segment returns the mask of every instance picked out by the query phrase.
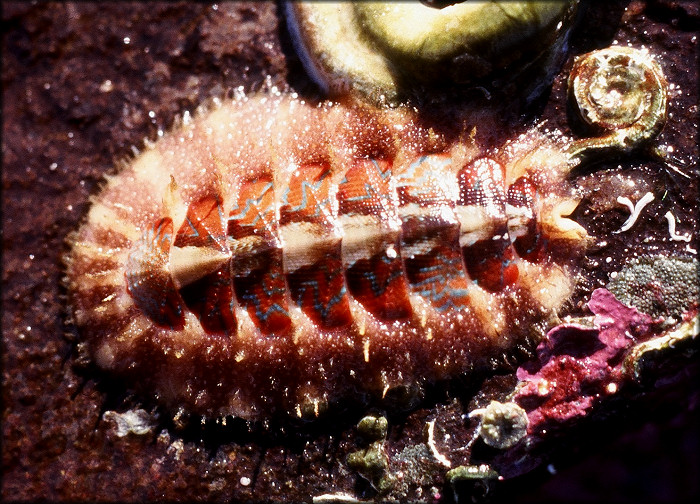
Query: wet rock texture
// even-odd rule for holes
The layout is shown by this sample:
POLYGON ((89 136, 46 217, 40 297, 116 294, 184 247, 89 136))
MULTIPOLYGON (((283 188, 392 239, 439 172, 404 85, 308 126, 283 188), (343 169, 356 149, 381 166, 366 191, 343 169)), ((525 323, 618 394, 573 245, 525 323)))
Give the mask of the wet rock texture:
MULTIPOLYGON (((241 85, 245 90, 258 89, 269 75, 271 84, 305 93, 315 92, 292 49, 277 3, 44 3, 6 2, 2 3, 3 183, 2 360, 2 500, 140 501, 156 500, 307 501, 321 494, 341 493, 363 498, 376 498, 376 489, 347 465, 347 456, 364 446, 354 426, 366 412, 341 413, 317 423, 253 429, 238 421, 181 424, 80 364, 66 331, 60 260, 66 235, 77 226, 103 176, 145 138, 155 139, 179 114, 241 85)), ((636 253, 681 253, 687 243, 669 241, 664 213, 673 210, 681 233, 697 232, 697 49, 700 14, 694 1, 659 1, 586 4, 571 43, 572 54, 586 52, 612 43, 645 45, 659 56, 672 88, 668 124, 658 142, 673 146, 676 163, 696 177, 690 181, 670 174, 660 162, 641 155, 600 163, 578 179, 585 195, 576 217, 597 239, 585 263, 584 277, 570 312, 589 316, 586 305, 592 291, 607 284, 611 271, 618 271, 636 253), (615 234, 629 215, 615 199, 622 195, 636 201, 647 191, 662 194, 650 204, 631 232, 615 234)), ((574 494, 578 502, 673 502, 697 498, 700 461, 698 365, 697 358, 658 363, 658 380, 617 401, 603 422, 582 422, 533 455, 541 465, 534 471, 506 482, 490 492, 513 502, 568 501, 574 494), (552 477, 545 468, 550 462, 561 471, 552 477)), ((380 455, 387 457, 393 495, 415 500, 453 499, 452 486, 445 483, 446 469, 435 452, 457 458, 461 448, 470 445, 476 426, 463 416, 512 387, 513 375, 428 390, 423 404, 406 413, 390 412, 380 455)), ((565 108, 565 75, 573 60, 571 55, 537 113, 568 134, 570 121, 565 108)), ((487 485, 457 484, 458 493, 479 497, 487 485)), ((488 460, 491 454, 476 442, 472 459, 488 460)))

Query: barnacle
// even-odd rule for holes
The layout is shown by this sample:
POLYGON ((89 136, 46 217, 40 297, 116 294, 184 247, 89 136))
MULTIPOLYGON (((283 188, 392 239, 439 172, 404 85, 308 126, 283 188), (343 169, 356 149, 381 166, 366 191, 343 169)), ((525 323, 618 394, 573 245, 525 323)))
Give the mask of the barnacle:
POLYGON ((479 417, 481 421, 479 432, 481 437, 488 446, 500 449, 506 449, 511 447, 518 443, 527 433, 528 419, 525 410, 515 403, 510 402, 504 403, 496 401, 491 401, 485 408, 472 411, 470 417, 479 417))
POLYGON ((510 75, 537 60, 544 68, 553 65, 552 54, 559 52, 577 1, 564 2, 462 2, 437 9, 419 2, 337 2, 287 2, 288 22, 298 49, 309 72, 326 91, 336 95, 354 89, 375 99, 393 100, 409 90, 427 83, 470 83, 507 69, 510 75))

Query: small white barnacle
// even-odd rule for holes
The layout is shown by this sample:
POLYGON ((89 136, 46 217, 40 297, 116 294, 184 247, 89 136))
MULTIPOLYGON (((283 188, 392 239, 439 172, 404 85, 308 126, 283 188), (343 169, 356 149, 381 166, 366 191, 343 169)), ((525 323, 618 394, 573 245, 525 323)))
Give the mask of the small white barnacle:
POLYGON ((154 420, 149 413, 142 409, 136 409, 120 413, 111 410, 105 411, 102 417, 104 421, 112 423, 116 436, 120 437, 124 437, 129 434, 140 435, 144 435, 152 432, 154 425, 154 420))

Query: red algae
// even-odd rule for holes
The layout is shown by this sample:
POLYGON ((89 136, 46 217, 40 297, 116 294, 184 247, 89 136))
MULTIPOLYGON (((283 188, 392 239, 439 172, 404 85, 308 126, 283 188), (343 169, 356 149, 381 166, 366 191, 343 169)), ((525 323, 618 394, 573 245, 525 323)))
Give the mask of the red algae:
POLYGON ((595 314, 594 327, 588 327, 576 324, 562 324, 550 330, 545 341, 538 346, 538 362, 528 363, 519 368, 516 374, 521 383, 514 396, 513 400, 528 410, 530 433, 542 433, 550 422, 560 423, 581 416, 585 416, 599 398, 616 392, 629 377, 623 366, 623 355, 637 342, 637 338, 648 334, 654 321, 646 314, 639 312, 636 308, 623 305, 607 289, 595 289, 588 304, 591 311, 595 314))

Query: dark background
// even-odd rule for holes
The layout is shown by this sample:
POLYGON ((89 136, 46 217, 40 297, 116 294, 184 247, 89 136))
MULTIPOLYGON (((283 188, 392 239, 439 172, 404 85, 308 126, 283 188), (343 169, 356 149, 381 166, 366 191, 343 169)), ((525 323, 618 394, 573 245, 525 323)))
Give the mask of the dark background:
MULTIPOLYGON (((348 434, 320 435, 291 450, 258 439, 216 450, 211 443, 182 437, 157 427, 148 435, 119 438, 101 413, 129 402, 76 368, 72 342, 64 337, 64 292, 60 286, 65 235, 76 228, 103 176, 146 138, 156 139, 158 130, 167 131, 176 116, 241 85, 245 91, 258 89, 269 75, 271 84, 304 92, 314 91, 289 43, 278 3, 225 2, 219 4, 92 2, 2 2, 2 264, 2 500, 183 500, 302 499, 333 482, 341 489, 352 488, 356 475, 337 468, 347 452, 348 434), (251 486, 240 486, 241 476, 251 477, 251 486)), ((499 495, 511 502, 681 502, 700 497, 700 448, 697 375, 689 374, 666 403, 624 426, 601 432, 597 442, 586 442, 555 461, 556 475, 550 477, 545 468, 506 484, 499 495)), ((697 38, 700 19, 695 1, 599 2, 589 6, 572 38, 572 52, 581 53, 616 41, 648 46, 666 61, 669 78, 683 89, 675 137, 696 161, 697 109, 697 38)), ((565 124, 564 110, 550 109, 558 124, 565 124)))

